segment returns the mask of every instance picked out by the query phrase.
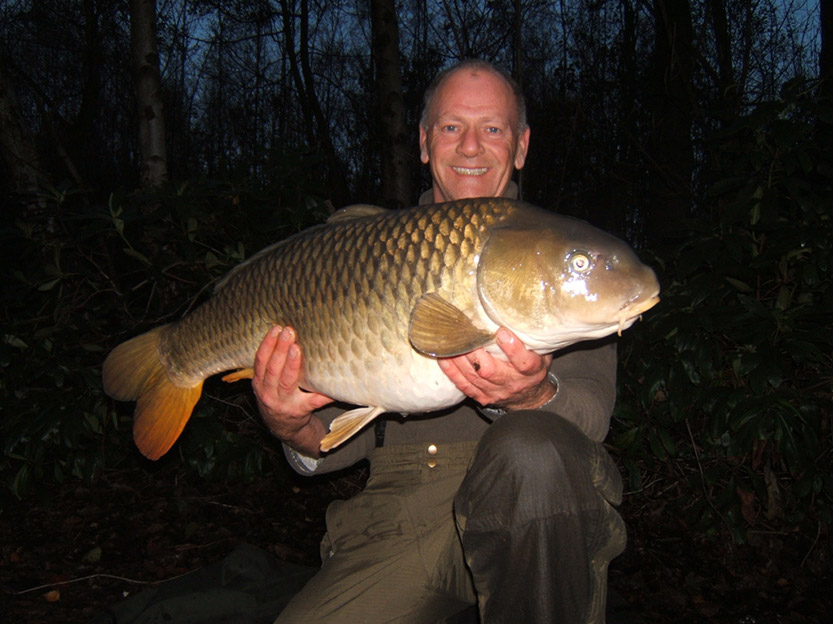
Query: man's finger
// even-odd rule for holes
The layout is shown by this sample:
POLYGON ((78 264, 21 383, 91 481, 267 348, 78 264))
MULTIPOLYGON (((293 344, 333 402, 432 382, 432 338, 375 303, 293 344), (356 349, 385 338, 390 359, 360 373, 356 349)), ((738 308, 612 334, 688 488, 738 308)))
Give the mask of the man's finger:
POLYGON ((288 346, 286 355, 280 375, 279 386, 281 391, 287 394, 292 392, 298 388, 300 380, 301 360, 301 350, 299 345, 293 343, 288 346))
POLYGON ((510 364, 521 373, 528 374, 534 373, 542 367, 543 363, 542 356, 528 349, 512 332, 505 328, 500 328, 497 333, 496 340, 499 347, 507 357, 510 364))
POLYGON ((261 375, 276 345, 281 328, 277 326, 273 326, 267 333, 258 348, 255 355, 255 369, 256 375, 261 375))

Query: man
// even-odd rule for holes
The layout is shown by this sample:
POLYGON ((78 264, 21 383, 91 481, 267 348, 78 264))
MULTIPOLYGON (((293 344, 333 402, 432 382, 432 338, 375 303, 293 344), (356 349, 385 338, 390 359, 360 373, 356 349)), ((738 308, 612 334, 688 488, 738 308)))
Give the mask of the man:
MULTIPOLYGON (((441 369, 472 400, 440 413, 386 419, 383 437, 370 428, 323 457, 318 448, 330 421, 342 411, 323 395, 305 392, 298 388, 303 353, 291 328, 274 328, 265 338, 256 356, 253 386, 265 422, 283 442, 289 462, 302 474, 317 474, 342 468, 368 456, 371 468, 366 489, 351 500, 333 502, 328 509, 321 569, 278 618, 277 623, 438 622, 476 601, 483 624, 506 622, 604 622, 607 563, 624 549, 624 526, 611 505, 620 502, 622 480, 603 446, 615 395, 615 344, 594 342, 550 357, 531 353, 504 327, 496 339, 507 360, 496 359, 483 350, 440 361, 441 369)), ((484 196, 516 197, 512 173, 524 165, 530 136, 522 96, 512 79, 484 61, 465 61, 439 75, 426 94, 420 129, 421 160, 430 166, 434 186, 420 200, 425 203, 484 196)))

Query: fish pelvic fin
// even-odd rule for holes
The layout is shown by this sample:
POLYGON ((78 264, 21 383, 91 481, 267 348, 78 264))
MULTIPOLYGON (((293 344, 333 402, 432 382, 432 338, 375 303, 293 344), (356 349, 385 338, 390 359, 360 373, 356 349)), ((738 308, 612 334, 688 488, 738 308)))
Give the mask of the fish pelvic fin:
POLYGON ((127 341, 116 347, 105 360, 102 372, 103 387, 106 393, 114 399, 125 401, 137 401, 134 417, 133 430, 134 441, 142 454, 149 459, 156 460, 167 452, 178 438, 187 422, 202 391, 203 381, 191 387, 176 386, 172 383, 163 364, 159 358, 158 347, 162 326, 127 341))
POLYGON ((417 301, 411 313, 409 328, 409 338, 413 347, 419 352, 434 357, 453 357, 489 345, 494 339, 494 334, 477 327, 465 313, 436 293, 431 292, 424 295, 417 301))
POLYGON ((223 382, 229 383, 233 383, 239 381, 247 379, 253 379, 254 375, 254 368, 242 368, 225 375, 221 378, 223 382))
POLYGON ((370 406, 355 409, 345 412, 332 421, 330 425, 330 431, 322 440, 320 444, 320 451, 326 452, 342 444, 379 415, 387 411, 383 408, 370 406))

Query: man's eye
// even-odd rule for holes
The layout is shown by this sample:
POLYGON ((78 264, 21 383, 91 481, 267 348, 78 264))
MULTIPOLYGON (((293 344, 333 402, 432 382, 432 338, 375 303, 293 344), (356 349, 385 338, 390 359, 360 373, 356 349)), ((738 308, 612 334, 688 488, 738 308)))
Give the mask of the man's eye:
POLYGON ((457 131, 458 127, 457 125, 451 124, 447 124, 443 126, 442 125, 442 130, 447 133, 452 133, 457 131))
POLYGON ((501 132, 501 128, 495 126, 491 126, 486 128, 486 132, 490 134, 500 134, 501 132))

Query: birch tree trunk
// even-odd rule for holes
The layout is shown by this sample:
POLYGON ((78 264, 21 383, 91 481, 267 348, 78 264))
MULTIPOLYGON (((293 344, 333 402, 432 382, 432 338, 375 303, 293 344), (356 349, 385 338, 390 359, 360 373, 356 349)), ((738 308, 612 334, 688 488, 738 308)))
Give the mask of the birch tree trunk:
POLYGON ((161 95, 161 83, 156 35, 156 9, 155 0, 130 0, 130 12, 131 50, 133 59, 138 107, 139 131, 139 142, 141 159, 140 172, 141 186, 146 187, 159 186, 168 181, 168 170, 163 103, 161 95))
POLYGON ((377 90, 379 101, 383 134, 382 143, 382 191, 381 204, 391 208, 401 208, 413 205, 412 163, 416 161, 411 154, 402 86, 397 16, 393 0, 371 0, 372 47, 375 60, 377 90))

